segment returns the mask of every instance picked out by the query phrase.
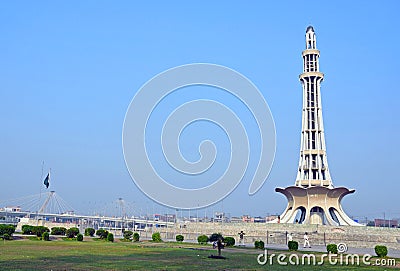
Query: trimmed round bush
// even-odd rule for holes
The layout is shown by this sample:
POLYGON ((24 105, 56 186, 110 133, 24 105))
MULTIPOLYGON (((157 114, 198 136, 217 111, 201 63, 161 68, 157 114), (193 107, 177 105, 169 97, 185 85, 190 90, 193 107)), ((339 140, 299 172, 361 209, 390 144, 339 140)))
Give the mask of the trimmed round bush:
POLYGON ((256 249, 264 249, 265 247, 265 243, 263 241, 259 240, 257 242, 256 240, 254 244, 256 249))
POLYGON ((380 245, 376 245, 374 249, 377 256, 383 258, 381 257, 386 257, 388 253, 388 250, 386 246, 380 245))
POLYGON ((161 236, 159 232, 156 232, 152 234, 152 240, 155 242, 162 242, 161 236))
POLYGON ((65 235, 67 229, 64 227, 52 227, 51 230, 51 235, 65 235))
POLYGON ((95 233, 95 230, 92 228, 86 228, 85 231, 85 236, 89 236, 93 237, 95 233))
POLYGON ((298 242, 296 241, 289 241, 288 244, 288 249, 291 251, 297 251, 298 249, 298 242))
POLYGON ((336 254, 338 253, 338 249, 336 244, 328 244, 327 247, 327 252, 329 253, 336 254))
POLYGON ((125 230, 127 231, 124 231, 123 235, 125 240, 131 240, 133 233, 133 232, 129 230, 125 230))
POLYGON ((6 233, 10 238, 12 235, 15 231, 15 227, 14 225, 0 224, 0 235, 3 235, 3 237, 6 233))
POLYGON ((83 235, 79 233, 78 235, 77 233, 77 241, 81 241, 79 242, 83 241, 83 235))
POLYGON ((22 228, 22 232, 23 234, 27 234, 28 235, 33 234, 33 230, 34 226, 28 225, 23 225, 22 228))
POLYGON ((69 238, 74 238, 78 233, 79 235, 79 229, 75 227, 73 227, 69 229, 66 232, 66 236, 69 238))
POLYGON ((7 233, 6 233, 4 234, 3 235, 3 239, 6 240, 11 240, 11 236, 7 233))
POLYGON ((49 241, 50 240, 49 235, 49 233, 48 232, 44 232, 42 235, 42 239, 45 241, 49 241))
POLYGON ((230 247, 235 245, 235 239, 232 237, 226 237, 225 236, 224 241, 227 247, 230 247))
POLYGON ((114 240, 114 235, 112 233, 108 233, 107 237, 107 241, 113 242, 114 240))
POLYGON ((33 226, 32 230, 32 234, 34 234, 38 237, 42 237, 43 233, 46 232, 50 232, 49 228, 48 228, 44 226, 33 226))
POLYGON ((135 232, 133 235, 133 240, 134 242, 138 242, 140 238, 140 237, 139 233, 135 232))
POLYGON ((207 244, 207 243, 209 240, 208 236, 204 235, 199 235, 201 236, 198 236, 197 240, 199 244, 203 244, 203 245, 207 244))
POLYGON ((179 242, 183 242, 184 238, 184 236, 182 235, 176 235, 176 241, 179 242))
POLYGON ((103 229, 100 229, 96 231, 96 235, 99 236, 100 239, 106 239, 107 237, 109 232, 103 229))

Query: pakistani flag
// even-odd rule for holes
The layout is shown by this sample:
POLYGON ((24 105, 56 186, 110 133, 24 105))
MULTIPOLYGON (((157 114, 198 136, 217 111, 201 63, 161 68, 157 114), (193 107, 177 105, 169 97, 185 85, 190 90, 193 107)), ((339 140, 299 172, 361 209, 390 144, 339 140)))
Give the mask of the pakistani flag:
POLYGON ((44 180, 44 185, 46 186, 46 190, 49 186, 50 174, 50 172, 49 172, 44 180))

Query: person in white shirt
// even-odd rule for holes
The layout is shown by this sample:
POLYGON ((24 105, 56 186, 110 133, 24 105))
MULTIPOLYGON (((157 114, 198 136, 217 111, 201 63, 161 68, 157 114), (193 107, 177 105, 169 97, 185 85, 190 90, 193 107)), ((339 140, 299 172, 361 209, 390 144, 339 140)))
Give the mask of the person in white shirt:
POLYGON ((304 237, 304 246, 302 247, 306 248, 308 246, 310 248, 311 248, 308 235, 307 232, 305 232, 304 237))
POLYGON ((288 233, 287 238, 288 242, 293 241, 293 238, 291 233, 288 233))

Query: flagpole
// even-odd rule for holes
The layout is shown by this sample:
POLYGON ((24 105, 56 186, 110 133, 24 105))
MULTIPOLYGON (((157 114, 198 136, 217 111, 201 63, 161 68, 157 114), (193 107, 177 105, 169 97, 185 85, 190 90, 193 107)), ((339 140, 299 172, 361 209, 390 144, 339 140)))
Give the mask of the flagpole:
MULTIPOLYGON (((36 213, 37 225, 38 223, 38 213, 41 203, 42 186, 43 185, 40 185, 40 190, 39 199, 38 208, 36 213)), ((41 179, 40 177, 41 183, 43 179, 44 167, 44 163, 45 163, 43 159, 42 163, 41 174, 41 179)))

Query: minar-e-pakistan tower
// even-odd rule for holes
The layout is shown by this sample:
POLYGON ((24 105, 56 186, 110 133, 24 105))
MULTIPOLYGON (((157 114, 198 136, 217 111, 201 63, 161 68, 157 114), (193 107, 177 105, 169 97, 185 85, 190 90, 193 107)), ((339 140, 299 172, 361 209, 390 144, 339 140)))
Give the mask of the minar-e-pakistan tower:
POLYGON ((287 197, 288 203, 287 208, 280 217, 280 223, 295 223, 296 219, 298 223, 303 224, 349 225, 360 225, 348 217, 343 210, 341 206, 341 201, 344 196, 356 192, 343 187, 334 188, 330 174, 327 159, 322 111, 320 85, 325 75, 319 71, 319 51, 316 47, 316 36, 312 26, 308 26, 306 32, 306 49, 302 52, 303 62, 303 72, 299 77, 302 84, 303 90, 302 123, 300 155, 295 185, 284 188, 278 188, 274 189, 287 197))

